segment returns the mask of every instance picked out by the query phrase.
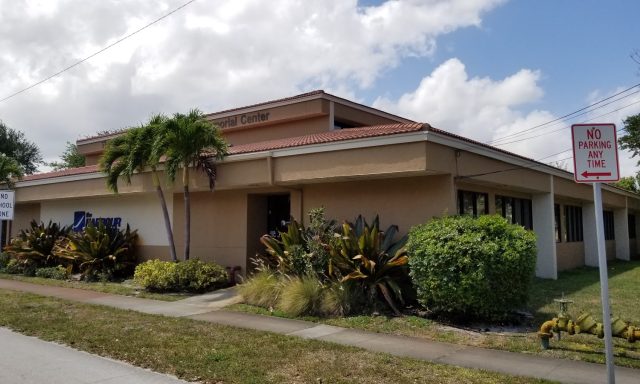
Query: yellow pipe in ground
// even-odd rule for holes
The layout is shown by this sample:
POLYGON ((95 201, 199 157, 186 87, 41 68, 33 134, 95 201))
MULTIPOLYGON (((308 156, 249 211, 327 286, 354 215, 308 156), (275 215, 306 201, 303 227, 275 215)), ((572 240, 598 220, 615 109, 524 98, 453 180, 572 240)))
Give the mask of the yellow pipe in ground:
MULTIPOLYGON (((578 317, 575 322, 569 318, 556 318, 546 321, 542 324, 538 333, 541 343, 543 349, 549 349, 549 341, 554 331, 559 334, 563 331, 569 333, 570 335, 584 333, 592 334, 600 338, 604 338, 604 327, 602 323, 596 322, 590 314, 586 313, 578 317)), ((621 320, 620 318, 614 317, 612 320, 612 336, 625 339, 632 343, 640 339, 640 328, 636 328, 621 320)))

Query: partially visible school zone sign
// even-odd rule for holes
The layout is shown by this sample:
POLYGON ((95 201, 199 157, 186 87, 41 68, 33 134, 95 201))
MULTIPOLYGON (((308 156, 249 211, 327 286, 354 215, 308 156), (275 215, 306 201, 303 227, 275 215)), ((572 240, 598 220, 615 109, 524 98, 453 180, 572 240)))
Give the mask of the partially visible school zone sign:
POLYGON ((574 178, 576 182, 581 183, 608 182, 614 182, 619 180, 619 172, 616 128, 614 124, 573 124, 572 129, 574 167, 574 178))
POLYGON ((6 190, 0 190, 0 221, 5 220, 14 220, 14 213, 15 195, 14 191, 6 190))

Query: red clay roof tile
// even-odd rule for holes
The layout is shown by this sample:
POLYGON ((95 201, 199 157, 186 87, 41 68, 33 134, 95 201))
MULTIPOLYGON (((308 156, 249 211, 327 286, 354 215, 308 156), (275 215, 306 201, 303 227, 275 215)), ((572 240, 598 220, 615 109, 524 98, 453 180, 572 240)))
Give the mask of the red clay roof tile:
POLYGON ((21 181, 28 181, 44 179, 83 174, 98 172, 98 165, 90 165, 92 166, 87 166, 67 169, 63 170, 37 174, 27 175, 21 181))
POLYGON ((271 140, 267 141, 231 146, 229 154, 239 154, 256 152, 296 147, 308 145, 328 143, 349 140, 359 139, 418 131, 422 129, 423 123, 398 123, 392 124, 355 128, 343 129, 296 137, 271 140))

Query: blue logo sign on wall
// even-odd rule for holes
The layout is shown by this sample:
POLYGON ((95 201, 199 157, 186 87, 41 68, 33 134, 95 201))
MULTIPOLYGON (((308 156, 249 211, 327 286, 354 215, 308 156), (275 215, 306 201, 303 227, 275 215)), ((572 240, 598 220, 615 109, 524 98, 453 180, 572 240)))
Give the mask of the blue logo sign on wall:
POLYGON ((121 217, 108 217, 104 218, 100 217, 94 218, 92 213, 88 211, 75 211, 72 229, 77 232, 81 231, 90 223, 94 226, 98 226, 101 221, 105 226, 111 227, 120 228, 122 221, 121 217))

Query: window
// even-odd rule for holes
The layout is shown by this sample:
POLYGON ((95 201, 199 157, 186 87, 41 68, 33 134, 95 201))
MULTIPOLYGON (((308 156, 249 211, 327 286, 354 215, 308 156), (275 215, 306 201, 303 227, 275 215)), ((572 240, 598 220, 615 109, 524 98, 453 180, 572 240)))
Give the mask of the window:
POLYGON ((582 242, 583 240, 582 210, 582 208, 578 206, 573 206, 567 205, 564 207, 565 219, 565 224, 566 230, 567 242, 582 242))
POLYGON ((502 196, 496 196, 496 212, 504 217, 512 223, 521 225, 527 229, 533 229, 532 216, 532 201, 528 199, 524 199, 502 196))
POLYGON ((631 239, 635 239, 636 237, 636 220, 635 215, 631 214, 629 215, 628 216, 628 226, 629 238, 631 239))
POLYGON ((488 214, 488 194, 475 192, 465 191, 460 190, 458 193, 458 211, 460 215, 471 215, 475 217, 484 214, 488 214))
POLYGON ((560 208, 559 204, 554 204, 554 219, 555 239, 557 243, 562 242, 561 227, 561 221, 560 208))
POLYGON ((614 215, 612 211, 603 211, 604 232, 605 236, 605 240, 614 240, 615 238, 614 221, 614 215))

